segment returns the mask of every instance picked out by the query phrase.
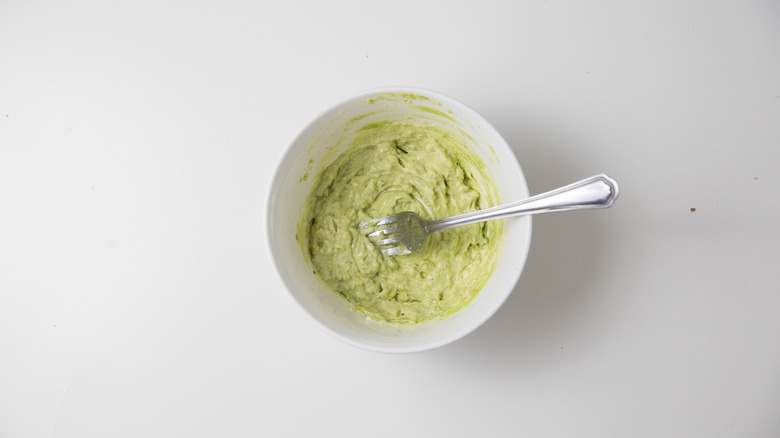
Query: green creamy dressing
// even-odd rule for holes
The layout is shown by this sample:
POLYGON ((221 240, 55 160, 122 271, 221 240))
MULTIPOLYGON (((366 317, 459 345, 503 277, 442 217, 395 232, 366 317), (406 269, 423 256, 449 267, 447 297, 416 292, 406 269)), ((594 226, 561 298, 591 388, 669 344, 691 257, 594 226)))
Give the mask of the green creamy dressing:
POLYGON ((443 318, 456 312, 474 299, 493 273, 499 255, 504 226, 503 221, 493 221, 454 228, 431 234, 422 248, 408 255, 386 256, 358 228, 359 223, 402 211, 412 211, 427 219, 442 218, 486 208, 498 204, 497 190, 480 158, 446 129, 432 124, 413 124, 398 122, 377 122, 364 126, 343 153, 316 175, 298 225, 297 240, 302 252, 317 276, 328 288, 342 295, 355 307, 373 320, 398 325, 410 325, 443 318))

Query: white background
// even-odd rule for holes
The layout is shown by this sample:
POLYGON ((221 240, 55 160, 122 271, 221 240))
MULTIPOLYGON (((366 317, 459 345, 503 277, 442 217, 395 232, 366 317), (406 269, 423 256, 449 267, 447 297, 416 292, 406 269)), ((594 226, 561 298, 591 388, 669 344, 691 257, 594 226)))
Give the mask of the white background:
POLYGON ((0 437, 255 437, 288 436, 779 437, 780 431, 780 3, 773 1, 604 1, 442 2, 82 1, 5 1, 0 2, 0 437), (612 209, 538 216, 526 270, 512 296, 491 320, 461 341, 428 353, 396 356, 365 352, 343 344, 318 330, 289 299, 273 273, 263 237, 265 196, 271 173, 291 137, 320 111, 354 92, 391 84, 435 89, 469 104, 495 125, 515 150, 534 194, 604 171, 621 182, 621 197, 612 209))

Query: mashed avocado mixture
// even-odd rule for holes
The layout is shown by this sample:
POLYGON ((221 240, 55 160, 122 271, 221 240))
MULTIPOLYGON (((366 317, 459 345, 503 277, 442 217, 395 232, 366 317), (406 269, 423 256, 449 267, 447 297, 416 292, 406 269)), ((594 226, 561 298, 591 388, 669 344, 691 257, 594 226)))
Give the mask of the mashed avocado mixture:
POLYGON ((445 230, 432 234, 421 249, 408 255, 384 256, 356 226, 361 222, 403 211, 413 211, 427 219, 447 217, 490 207, 498 203, 496 186, 488 178, 484 164, 474 152, 462 146, 457 136, 433 124, 414 125, 400 122, 378 122, 364 126, 344 153, 316 175, 298 227, 297 238, 302 251, 318 277, 328 288, 342 295, 355 307, 373 320, 399 325, 410 325, 449 316, 473 300, 491 276, 498 258, 504 226, 503 221, 493 221, 445 230))

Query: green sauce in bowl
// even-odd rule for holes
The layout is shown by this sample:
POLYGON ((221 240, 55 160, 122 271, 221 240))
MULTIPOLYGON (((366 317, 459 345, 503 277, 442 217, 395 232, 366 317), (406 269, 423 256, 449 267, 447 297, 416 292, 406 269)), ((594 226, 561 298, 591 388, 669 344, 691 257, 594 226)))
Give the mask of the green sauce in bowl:
POLYGON ((499 257, 504 229, 504 221, 493 221, 445 230, 431 235, 420 250, 404 256, 384 256, 356 226, 361 222, 403 211, 413 211, 428 219, 437 219, 487 208, 498 204, 498 191, 479 156, 464 144, 462 137, 437 124, 401 121, 377 121, 364 125, 341 154, 315 176, 298 224, 296 238, 303 255, 317 277, 331 290, 341 295, 372 320, 398 325, 411 325, 444 318, 458 311, 474 299, 492 275, 499 257))

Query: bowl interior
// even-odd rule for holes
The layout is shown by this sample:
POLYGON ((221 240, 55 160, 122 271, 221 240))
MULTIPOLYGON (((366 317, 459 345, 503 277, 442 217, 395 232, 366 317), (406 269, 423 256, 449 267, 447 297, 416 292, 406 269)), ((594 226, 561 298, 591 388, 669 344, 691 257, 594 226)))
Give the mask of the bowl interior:
POLYGON ((459 136, 481 157, 498 186, 500 201, 504 203, 529 196, 525 179, 513 153, 498 132, 482 118, 464 105, 448 97, 425 90, 404 88, 370 91, 348 99, 317 117, 293 140, 276 169, 269 192, 267 216, 267 229, 270 251, 280 277, 294 299, 317 324, 328 332, 348 343, 375 351, 396 352, 420 351, 440 346, 460 338, 480 325, 496 311, 511 292, 523 268, 530 243, 531 225, 530 216, 506 220, 507 227, 500 257, 495 271, 485 287, 469 305, 446 319, 410 327, 396 327, 368 320, 362 313, 352 309, 344 298, 326 289, 306 263, 296 241, 296 226, 316 174, 340 154, 361 127, 369 123, 388 120, 402 120, 408 123, 433 123, 444 127, 459 136))

